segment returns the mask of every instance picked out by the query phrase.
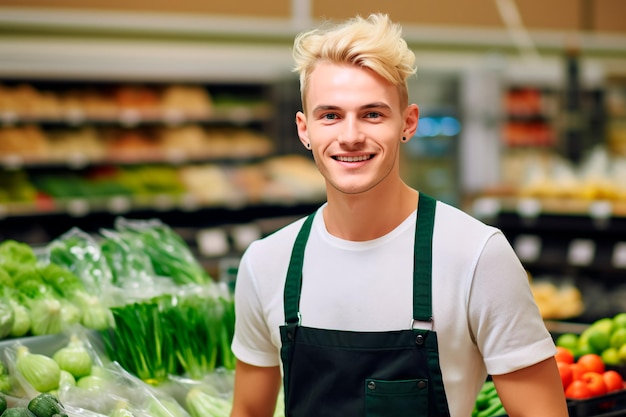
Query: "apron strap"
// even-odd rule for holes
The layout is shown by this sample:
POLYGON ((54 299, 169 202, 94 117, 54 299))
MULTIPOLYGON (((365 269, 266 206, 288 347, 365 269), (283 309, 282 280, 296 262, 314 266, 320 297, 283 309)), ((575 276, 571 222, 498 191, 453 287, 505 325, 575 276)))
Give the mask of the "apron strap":
POLYGON ((284 292, 284 311, 286 324, 299 324, 300 320, 299 311, 299 306, 302 281, 302 274, 305 248, 315 214, 315 211, 306 218, 297 236, 293 247, 287 274, 284 292))
POLYGON ((435 215, 436 200, 420 191, 417 214, 417 221, 415 234, 414 265, 413 317, 414 321, 427 322, 432 322, 432 244, 435 215))
MULTIPOLYGON (((421 322, 432 322, 432 239, 435 215, 436 200, 420 191, 417 214, 417 221, 415 234, 413 292, 413 320, 421 322)), ((315 214, 315 212, 307 217, 296 238, 292 252, 288 269, 284 291, 284 310, 286 324, 299 324, 299 306, 302 281, 302 272, 306 243, 308 239, 315 214)))

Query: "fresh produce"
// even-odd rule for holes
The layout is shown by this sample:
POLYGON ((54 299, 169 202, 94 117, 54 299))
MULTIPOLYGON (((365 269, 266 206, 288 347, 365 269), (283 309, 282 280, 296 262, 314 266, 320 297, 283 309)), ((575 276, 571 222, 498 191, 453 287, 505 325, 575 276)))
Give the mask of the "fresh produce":
POLYGON ((63 407, 56 396, 48 393, 42 393, 29 401, 27 408, 37 417, 51 417, 60 415, 64 413, 63 407))
POLYGON ((16 358, 15 363, 17 369, 28 383, 32 385, 34 389, 42 393, 57 389, 58 388, 61 374, 59 365, 51 358, 43 354, 31 353, 28 347, 20 344, 16 349, 16 358))
POLYGON ((489 380, 484 383, 477 397, 471 416, 474 417, 492 417, 505 415, 506 413, 497 392, 493 381, 489 380))
POLYGON ((38 261, 33 248, 26 244, 12 240, 0 242, 0 338, 57 334, 72 325, 79 323, 90 329, 101 330, 111 325, 112 319, 110 311, 103 306, 99 298, 88 294, 83 283, 74 273, 62 266, 54 264, 47 264, 44 260, 38 261))
POLYGON ((10 392, 12 388, 12 384, 10 376, 6 367, 4 363, 0 359, 0 396, 2 392, 3 393, 8 393, 10 392))
POLYGON ((227 400, 205 392, 197 388, 192 388, 187 394, 185 398, 185 402, 188 410, 192 417, 229 417, 232 407, 231 402, 227 400))
POLYGON ((195 258, 186 242, 167 225, 157 220, 147 221, 131 221, 124 219, 117 219, 115 228, 127 239, 135 241, 130 246, 146 252, 151 261, 153 269, 157 275, 171 278, 178 285, 190 284, 204 284, 211 281, 211 277, 195 258))
POLYGON ((570 399, 586 399, 601 396, 614 391, 625 389, 623 377, 619 373, 614 370, 607 370, 601 356, 594 353, 588 353, 581 356, 575 361, 573 354, 567 354, 567 349, 561 346, 557 346, 557 354, 555 357, 561 378, 566 397, 570 399))
POLYGON ((607 365, 626 365, 626 313, 619 313, 612 317, 608 317, 597 320, 589 325, 580 335, 572 333, 566 333, 557 337, 555 342, 557 346, 564 347, 570 350, 576 358, 589 353, 592 353, 600 356, 603 362, 607 365))
POLYGON ((19 405, 13 407, 9 407, 5 397, 0 394, 0 415, 3 417, 67 417, 65 409, 56 396, 48 393, 41 393, 29 400, 26 406, 19 405))
POLYGON ((86 348, 83 341, 75 335, 72 335, 68 344, 54 353, 52 357, 62 370, 69 372, 75 379, 83 377, 91 373, 92 364, 93 362, 90 353, 86 348))
POLYGON ((155 384, 162 382, 170 375, 183 373, 193 379, 199 379, 219 366, 234 370, 235 359, 230 348, 234 330, 234 304, 232 295, 228 289, 214 284, 203 286, 193 286, 176 294, 165 294, 145 301, 132 303, 112 308, 115 325, 107 331, 102 333, 107 353, 111 359, 117 361, 126 369, 143 380, 155 384))
POLYGON ((1 417, 36 417, 34 414, 25 407, 11 407, 13 408, 8 408, 3 412, 1 417))

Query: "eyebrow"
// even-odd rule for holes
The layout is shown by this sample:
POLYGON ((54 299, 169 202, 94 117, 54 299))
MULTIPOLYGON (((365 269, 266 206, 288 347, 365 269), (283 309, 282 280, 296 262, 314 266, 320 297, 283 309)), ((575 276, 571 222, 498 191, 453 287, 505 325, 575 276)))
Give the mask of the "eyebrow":
MULTIPOLYGON (((390 109, 390 106, 383 102, 375 102, 373 103, 369 103, 359 107, 359 110, 363 110, 379 108, 383 108, 390 109)), ((338 110, 342 109, 338 106, 330 105, 321 105, 313 108, 313 113, 323 111, 334 110, 338 110)))

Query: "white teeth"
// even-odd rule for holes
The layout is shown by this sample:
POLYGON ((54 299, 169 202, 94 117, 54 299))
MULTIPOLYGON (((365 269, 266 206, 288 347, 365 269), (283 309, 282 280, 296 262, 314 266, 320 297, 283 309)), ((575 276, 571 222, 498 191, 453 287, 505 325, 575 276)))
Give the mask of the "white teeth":
POLYGON ((351 157, 347 157, 339 156, 336 158, 338 161, 345 162, 355 162, 364 161, 370 159, 370 155, 363 155, 361 156, 351 157))

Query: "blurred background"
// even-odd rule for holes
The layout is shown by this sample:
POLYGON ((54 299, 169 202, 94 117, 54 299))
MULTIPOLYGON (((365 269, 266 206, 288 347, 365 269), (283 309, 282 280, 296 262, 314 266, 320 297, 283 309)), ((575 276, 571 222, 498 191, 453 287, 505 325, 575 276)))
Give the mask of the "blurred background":
POLYGON ((411 185, 504 230, 527 269, 545 318, 591 320, 626 310, 626 3, 622 0, 532 0, 412 1, 376 2, 372 1, 282 0, 224 2, 191 0, 159 1, 0 0, 0 240, 13 239, 41 246, 74 227, 90 232, 112 227, 116 218, 161 219, 182 235, 215 278, 231 279, 242 251, 252 241, 315 209, 324 199, 324 185, 309 156, 297 139, 293 116, 300 107, 298 80, 291 70, 290 50, 294 35, 324 20, 382 11, 403 25, 406 38, 417 57, 418 76, 410 80, 411 100, 420 106, 421 118, 417 134, 403 149, 405 177, 411 185))

